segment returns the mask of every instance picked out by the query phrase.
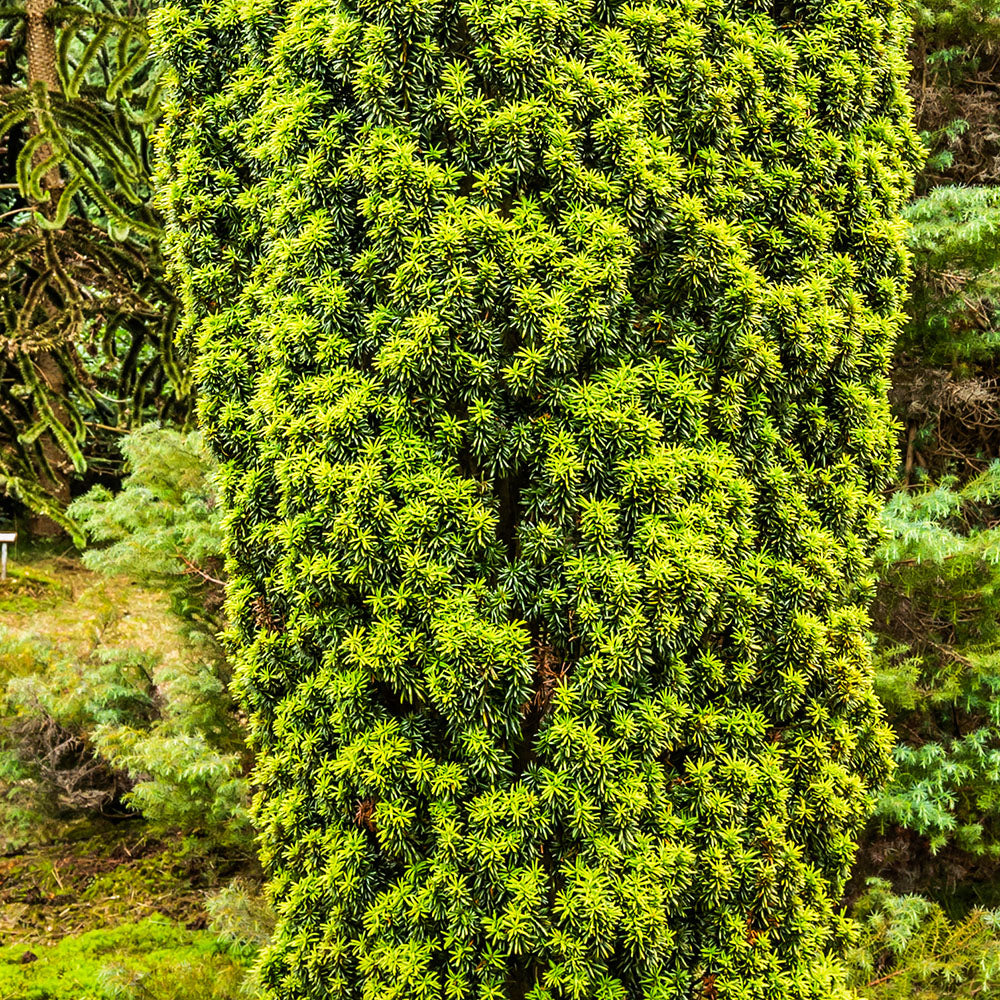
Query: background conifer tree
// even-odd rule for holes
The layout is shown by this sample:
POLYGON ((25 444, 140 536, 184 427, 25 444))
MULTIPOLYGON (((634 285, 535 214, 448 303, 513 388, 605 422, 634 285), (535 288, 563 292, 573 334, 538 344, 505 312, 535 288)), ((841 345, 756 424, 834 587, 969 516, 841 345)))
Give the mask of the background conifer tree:
POLYGON ((1000 850, 997 846, 997 782, 1000 775, 1000 732, 996 693, 1000 688, 996 602, 1000 589, 997 460, 1000 456, 1000 393, 997 304, 1000 287, 1000 187, 1000 108, 995 97, 1000 80, 1000 7, 995 0, 929 0, 916 5, 911 82, 918 128, 931 153, 916 183, 919 196, 907 209, 914 274, 909 319, 898 342, 892 370, 894 413, 900 418, 898 492, 883 515, 890 534, 878 558, 880 584, 872 621, 878 640, 875 686, 897 735, 897 769, 878 806, 875 820, 865 837, 850 893, 862 888, 866 874, 889 878, 897 892, 920 892, 943 904, 952 917, 971 905, 996 905, 1000 850))
POLYGON ((150 205, 150 154, 147 134, 157 119, 160 89, 158 73, 148 55, 144 3, 96 0, 73 4, 26 0, 0 9, 0 147, 6 171, 0 190, 0 489, 41 516, 34 528, 68 529, 79 542, 83 538, 65 512, 74 479, 114 476, 119 470, 119 435, 155 417, 184 422, 192 411, 187 375, 174 344, 178 305, 175 293, 163 276, 158 246, 160 223, 150 205))
POLYGON ((586 5, 566 0, 418 0, 400 5, 258 0, 241 5, 163 4, 155 36, 173 71, 162 183, 197 362, 204 429, 220 461, 240 688, 259 753, 257 817, 279 923, 259 973, 265 997, 419 1000, 825 999, 842 993, 837 904, 859 827, 887 773, 890 742, 871 688, 866 612, 882 487, 893 464, 885 379, 907 274, 899 216, 918 157, 899 52, 906 25, 895 0, 775 3, 686 0, 586 5))

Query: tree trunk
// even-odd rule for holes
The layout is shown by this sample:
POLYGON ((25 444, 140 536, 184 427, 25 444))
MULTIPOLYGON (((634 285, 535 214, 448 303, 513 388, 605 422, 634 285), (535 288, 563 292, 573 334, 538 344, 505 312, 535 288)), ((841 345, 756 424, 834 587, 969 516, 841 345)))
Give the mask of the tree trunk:
MULTIPOLYGON (((28 65, 28 85, 33 88, 36 83, 43 82, 49 92, 60 92, 60 84, 57 69, 57 60, 55 30, 45 16, 53 6, 52 0, 26 0, 26 45, 28 65)), ((62 183, 59 167, 55 165, 46 172, 42 185, 50 193, 48 204, 53 211, 62 183)), ((43 144, 36 153, 35 164, 40 163, 53 154, 49 144, 43 144)))
MULTIPOLYGON (((53 5, 52 0, 26 0, 28 86, 43 82, 50 93, 58 93, 60 89, 57 62, 55 29, 45 16, 53 5)), ((69 463, 53 434, 46 432, 39 443, 52 474, 40 473, 40 483, 62 506, 70 501, 69 463)), ((47 391, 55 418, 65 423, 67 414, 62 403, 66 388, 64 375, 52 351, 43 351, 33 359, 47 391)), ((44 175, 41 186, 48 192, 48 200, 37 208, 46 215, 54 214, 62 185, 61 173, 58 165, 53 165, 44 175)), ((30 519, 30 532, 35 535, 50 537, 62 534, 62 528, 49 517, 35 513, 30 519)), ((35 164, 42 163, 53 154, 51 146, 45 142, 35 153, 35 164)))

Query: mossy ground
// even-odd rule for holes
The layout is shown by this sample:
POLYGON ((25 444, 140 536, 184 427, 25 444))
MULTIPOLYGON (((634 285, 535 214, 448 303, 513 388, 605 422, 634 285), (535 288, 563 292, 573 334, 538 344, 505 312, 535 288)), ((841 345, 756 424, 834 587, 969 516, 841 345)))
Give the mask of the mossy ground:
MULTIPOLYGON (((198 836, 153 837, 139 818, 76 818, 39 833, 38 841, 0 858, 0 1000, 229 1000, 238 996, 250 957, 226 946, 208 928, 206 897, 249 866, 248 858, 227 853, 198 836)), ((98 643, 136 648, 163 657, 178 656, 184 636, 164 597, 123 578, 107 579, 88 572, 74 556, 42 550, 18 552, 11 561, 8 580, 0 583, 0 628, 15 638, 50 641, 65 655, 84 655, 98 643)), ((18 674, 17 664, 1 664, 5 675, 18 674)))
POLYGON ((223 945, 207 928, 206 892, 219 885, 226 872, 234 867, 188 838, 167 842, 144 839, 139 831, 104 831, 73 843, 52 844, 0 862, 0 1000, 99 1000, 136 997, 146 1000, 193 1000, 204 997, 225 1000, 238 996, 248 957, 223 945))
POLYGON ((140 921, 95 929, 66 938, 48 947, 25 948, 22 942, 0 948, 0 1000, 122 1000, 126 998, 168 1000, 226 1000, 238 996, 245 969, 240 957, 232 954, 207 931, 191 930, 166 918, 148 917, 140 921))
POLYGON ((185 643, 184 630, 177 618, 171 614, 167 597, 160 592, 148 589, 125 577, 106 577, 88 571, 73 554, 63 554, 47 549, 24 549, 11 556, 7 580, 0 582, 0 628, 15 637, 47 640, 66 654, 86 654, 97 644, 132 648, 168 659, 181 654, 185 643))

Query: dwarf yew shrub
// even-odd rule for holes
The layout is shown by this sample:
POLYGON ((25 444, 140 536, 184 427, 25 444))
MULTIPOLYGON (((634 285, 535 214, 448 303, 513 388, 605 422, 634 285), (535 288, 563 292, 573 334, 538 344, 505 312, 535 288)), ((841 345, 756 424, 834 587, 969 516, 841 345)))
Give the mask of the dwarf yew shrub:
POLYGON ((902 5, 896 0, 650 0, 363 0, 168 1, 156 15, 157 44, 174 69, 160 180, 190 333, 197 339, 202 424, 221 465, 238 681, 259 755, 256 814, 279 927, 259 969, 263 996, 277 1000, 826 1000, 841 993, 838 899, 873 792, 886 778, 891 741, 871 690, 866 609, 882 487, 892 464, 885 375, 907 273, 898 214, 919 156, 901 80, 902 5))

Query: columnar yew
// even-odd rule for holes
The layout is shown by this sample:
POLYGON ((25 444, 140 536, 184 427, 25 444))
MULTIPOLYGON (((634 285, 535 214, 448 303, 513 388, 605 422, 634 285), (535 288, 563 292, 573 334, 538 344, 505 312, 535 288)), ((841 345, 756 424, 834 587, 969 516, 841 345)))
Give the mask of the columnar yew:
POLYGON ((161 180, 199 362, 203 425, 222 464, 239 684, 259 754, 257 815, 280 926, 260 969, 263 996, 277 1000, 786 1000, 839 996, 837 901, 873 791, 887 774, 889 740, 871 691, 865 608, 881 486, 892 461, 885 375, 907 270, 897 218, 918 152, 900 79, 901 4, 895 0, 653 0, 632 5, 611 0, 252 0, 216 4, 169 0, 158 12, 157 36, 175 75, 161 180))

